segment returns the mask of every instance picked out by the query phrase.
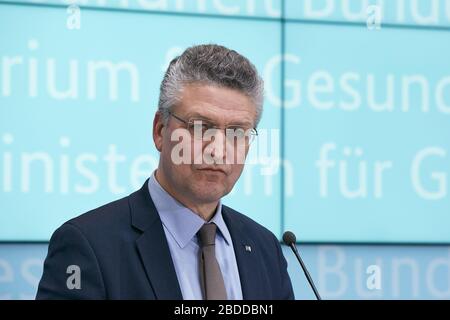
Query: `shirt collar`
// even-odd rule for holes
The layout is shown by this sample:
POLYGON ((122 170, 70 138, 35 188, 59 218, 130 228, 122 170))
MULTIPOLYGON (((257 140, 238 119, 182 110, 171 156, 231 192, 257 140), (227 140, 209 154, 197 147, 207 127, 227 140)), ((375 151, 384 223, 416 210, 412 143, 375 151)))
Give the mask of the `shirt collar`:
MULTIPOLYGON (((194 237, 198 231, 206 222, 198 215, 175 199, 160 185, 155 176, 155 171, 151 176, 148 183, 148 187, 150 195, 160 216, 162 222, 179 246, 179 247, 184 248, 194 237)), ((209 221, 215 223, 219 231, 218 234, 223 237, 227 245, 231 245, 231 236, 223 218, 221 201, 220 200, 213 218, 209 221)))

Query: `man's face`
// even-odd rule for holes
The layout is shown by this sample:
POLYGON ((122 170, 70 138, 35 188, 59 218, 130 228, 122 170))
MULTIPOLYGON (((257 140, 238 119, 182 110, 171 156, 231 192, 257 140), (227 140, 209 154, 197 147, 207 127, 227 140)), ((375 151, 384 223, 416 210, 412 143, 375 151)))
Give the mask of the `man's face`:
POLYGON ((242 172, 244 165, 243 161, 248 153, 249 145, 244 143, 240 147, 226 139, 225 127, 239 127, 248 129, 255 127, 256 111, 255 106, 247 96, 236 90, 207 85, 188 85, 183 88, 182 96, 178 104, 171 109, 175 116, 170 116, 167 125, 163 124, 161 117, 157 114, 154 123, 154 139, 156 147, 161 153, 159 169, 162 174, 169 192, 186 198, 195 203, 211 203, 218 200, 230 192, 242 172), (185 123, 175 117, 185 120, 202 119, 206 123, 222 128, 221 130, 213 130, 212 138, 196 141, 189 132, 185 123), (180 164, 180 155, 190 160, 180 164))

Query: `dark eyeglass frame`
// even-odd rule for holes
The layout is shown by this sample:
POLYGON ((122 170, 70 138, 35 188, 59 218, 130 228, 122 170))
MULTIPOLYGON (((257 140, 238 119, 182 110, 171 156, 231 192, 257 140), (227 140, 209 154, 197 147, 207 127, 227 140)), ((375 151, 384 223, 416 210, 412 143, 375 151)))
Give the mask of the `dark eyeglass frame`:
MULTIPOLYGON (((186 129, 190 131, 190 127, 194 127, 195 122, 199 121, 203 123, 204 122, 212 125, 208 126, 207 130, 212 129, 218 130, 223 128, 213 125, 209 120, 198 118, 191 118, 187 120, 186 120, 170 111, 168 111, 168 114, 186 125, 186 129)), ((236 128, 241 129, 245 132, 249 130, 249 140, 248 144, 250 144, 255 140, 258 135, 258 132, 256 128, 245 128, 235 125, 224 126, 225 131, 230 130, 236 130, 236 128)))

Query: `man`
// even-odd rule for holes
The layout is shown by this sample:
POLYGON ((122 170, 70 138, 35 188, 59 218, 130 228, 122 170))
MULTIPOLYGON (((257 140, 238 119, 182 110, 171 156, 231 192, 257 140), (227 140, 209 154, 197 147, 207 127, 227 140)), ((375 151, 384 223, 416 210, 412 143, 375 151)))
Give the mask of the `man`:
POLYGON ((153 139, 160 156, 158 168, 139 190, 126 197, 93 210, 63 224, 52 236, 37 295, 38 299, 268 299, 294 299, 293 291, 278 239, 269 231, 247 217, 222 204, 220 199, 230 192, 241 174, 251 141, 257 134, 256 127, 261 117, 263 98, 263 83, 254 66, 247 59, 236 52, 217 45, 202 45, 189 48, 170 63, 161 85, 159 104, 153 123, 153 139))

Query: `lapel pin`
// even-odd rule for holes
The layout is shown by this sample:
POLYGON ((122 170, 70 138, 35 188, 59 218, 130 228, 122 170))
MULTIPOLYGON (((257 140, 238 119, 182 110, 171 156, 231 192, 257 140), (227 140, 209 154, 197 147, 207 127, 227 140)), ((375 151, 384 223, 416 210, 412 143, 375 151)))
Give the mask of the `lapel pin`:
POLYGON ((251 252, 252 250, 251 246, 247 245, 245 245, 245 249, 247 252, 251 252))

